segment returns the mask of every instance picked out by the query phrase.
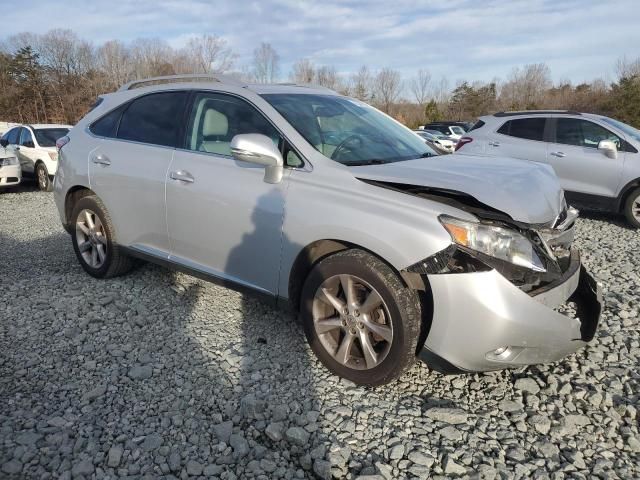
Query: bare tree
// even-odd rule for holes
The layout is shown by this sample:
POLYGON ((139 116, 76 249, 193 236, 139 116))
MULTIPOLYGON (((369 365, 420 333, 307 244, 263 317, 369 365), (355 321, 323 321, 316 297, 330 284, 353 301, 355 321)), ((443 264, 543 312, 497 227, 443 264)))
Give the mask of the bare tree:
POLYGON ((205 34, 199 37, 191 38, 188 42, 185 48, 185 52, 192 62, 192 73, 224 73, 232 68, 237 56, 227 44, 227 41, 215 35, 205 34))
POLYGON ((640 77, 640 57, 633 60, 628 60, 625 55, 617 60, 615 68, 616 73, 619 79, 626 78, 630 78, 634 76, 640 77))
POLYGON ((436 103, 441 104, 448 102, 450 95, 450 87, 448 79, 446 77, 442 76, 436 87, 434 89, 433 96, 436 103))
POLYGON ((371 95, 372 81, 371 73, 366 65, 362 65, 357 72, 352 75, 350 79, 350 88, 352 96, 362 101, 368 101, 371 95))
POLYGON ((391 107, 397 100, 399 96, 401 87, 401 77, 399 72, 386 67, 379 71, 374 80, 374 92, 376 104, 386 113, 390 113, 391 107))
POLYGON ((546 91, 552 86, 550 71, 549 67, 543 63, 525 65, 522 69, 518 68, 514 68, 507 81, 502 86, 500 95, 502 106, 507 109, 532 108, 537 108, 542 105, 546 91))
POLYGON ((328 66, 322 66, 317 69, 316 74, 315 82, 317 84, 333 90, 340 90, 342 87, 342 82, 334 66, 330 65, 328 66))
POLYGON ((106 41, 98 50, 97 55, 98 65, 105 78, 106 89, 114 89, 130 80, 133 76, 133 67, 129 50, 123 43, 117 40, 106 41))
POLYGON ((431 74, 426 70, 420 69, 415 77, 411 80, 410 87, 412 93, 418 105, 424 106, 429 98, 429 93, 431 78, 431 74))
POLYGON ((279 73, 279 65, 280 57, 271 44, 263 42, 259 47, 254 50, 253 55, 253 76, 258 83, 272 83, 277 80, 279 73))
POLYGON ((300 59, 294 63, 290 76, 293 81, 297 83, 313 83, 315 78, 315 67, 312 62, 308 59, 300 59))

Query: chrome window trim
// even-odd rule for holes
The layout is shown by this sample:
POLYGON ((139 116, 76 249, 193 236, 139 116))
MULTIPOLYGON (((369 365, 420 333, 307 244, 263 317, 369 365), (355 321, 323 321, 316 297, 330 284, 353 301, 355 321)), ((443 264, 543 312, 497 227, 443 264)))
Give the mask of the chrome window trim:
POLYGON ((212 154, 208 152, 197 152, 193 150, 180 147, 171 147, 125 139, 114 137, 107 137, 94 134, 90 129, 90 126, 123 105, 148 95, 174 91, 183 91, 189 94, 205 93, 209 92, 219 94, 232 96, 242 101, 246 102, 258 111, 273 127, 281 136, 281 137, 293 147, 298 155, 303 161, 303 167, 292 167, 285 164, 284 168, 293 170, 313 172, 313 165, 299 150, 295 145, 274 123, 267 114, 247 98, 232 92, 222 90, 204 89, 200 86, 199 88, 189 89, 180 88, 172 89, 163 89, 150 92, 146 92, 141 95, 131 98, 124 102, 120 103, 95 119, 85 126, 84 132, 91 137, 96 139, 126 142, 140 145, 144 145, 194 153, 201 153, 224 158, 232 158, 234 157, 218 154, 212 154))

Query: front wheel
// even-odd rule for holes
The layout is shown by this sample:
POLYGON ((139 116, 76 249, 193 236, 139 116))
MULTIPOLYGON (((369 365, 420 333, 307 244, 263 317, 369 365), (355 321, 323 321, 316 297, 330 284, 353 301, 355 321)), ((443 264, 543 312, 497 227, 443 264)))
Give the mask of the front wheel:
POLYGON ((375 256, 361 250, 354 249, 340 252, 324 259, 314 266, 304 285, 301 302, 301 316, 309 344, 322 363, 332 372, 357 384, 375 386, 387 383, 397 378, 414 363, 421 324, 421 306, 417 292, 405 287, 397 274, 386 264, 375 256))
POLYGON ((35 174, 36 172, 36 177, 39 189, 43 191, 49 192, 52 191, 53 186, 47 169, 44 163, 40 162, 36 167, 35 174))
POLYGON ((627 220, 632 226, 636 228, 640 228, 640 188, 636 188, 628 197, 625 203, 624 213, 627 220))

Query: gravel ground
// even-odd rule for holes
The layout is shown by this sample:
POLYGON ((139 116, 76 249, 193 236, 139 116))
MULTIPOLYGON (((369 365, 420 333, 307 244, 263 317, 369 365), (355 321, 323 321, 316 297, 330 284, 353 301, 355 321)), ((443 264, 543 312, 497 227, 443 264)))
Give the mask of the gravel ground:
POLYGON ((69 237, 61 228, 51 195, 26 186, 0 194, 0 478, 185 478, 189 477, 250 478, 344 478, 381 479, 468 476, 479 478, 638 478, 640 474, 640 435, 638 429, 640 340, 638 325, 640 235, 614 219, 592 215, 579 221, 578 234, 586 264, 603 283, 607 305, 596 342, 558 364, 481 375, 441 376, 418 364, 395 384, 373 390, 362 389, 327 373, 308 350, 301 327, 286 314, 236 292, 147 264, 125 277, 99 282, 84 273, 75 259, 69 237))

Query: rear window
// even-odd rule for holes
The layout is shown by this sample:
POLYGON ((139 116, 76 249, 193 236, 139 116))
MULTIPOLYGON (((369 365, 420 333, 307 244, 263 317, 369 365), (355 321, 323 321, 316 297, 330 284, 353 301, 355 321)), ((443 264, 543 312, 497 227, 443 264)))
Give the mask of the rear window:
POLYGON ((122 139, 157 145, 176 147, 186 98, 186 92, 163 92, 146 95, 131 102, 123 114, 117 130, 117 138, 122 139))
POLYGON ((470 132, 474 130, 482 128, 485 124, 485 122, 481 120, 479 120, 467 131, 470 132))
POLYGON ((58 139, 68 134, 69 130, 68 128, 44 128, 40 129, 34 129, 34 133, 38 143, 42 147, 55 147, 58 139))
POLYGON ((533 118, 516 119, 508 121, 499 128, 498 133, 522 139, 543 141, 544 137, 544 133, 546 118, 537 117, 533 118))

